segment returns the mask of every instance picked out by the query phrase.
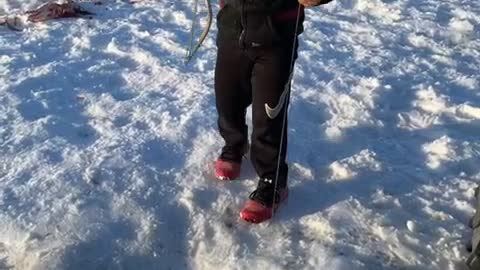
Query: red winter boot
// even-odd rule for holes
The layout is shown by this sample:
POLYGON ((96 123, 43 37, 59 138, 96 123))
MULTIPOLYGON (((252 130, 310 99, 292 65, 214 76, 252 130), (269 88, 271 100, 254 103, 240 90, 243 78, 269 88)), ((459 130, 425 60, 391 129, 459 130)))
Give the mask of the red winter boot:
POLYGON ((217 179, 222 180, 234 180, 240 175, 241 163, 236 162, 232 161, 223 160, 219 158, 216 162, 215 165, 215 175, 217 179))
POLYGON ((241 168, 242 157, 247 153, 249 149, 248 143, 242 147, 240 153, 231 147, 226 146, 222 148, 222 153, 215 163, 215 175, 217 179, 222 180, 234 180, 239 177, 241 168))
POLYGON ((276 193, 274 190, 274 185, 271 180, 267 179, 261 179, 257 188, 257 189, 250 194, 249 199, 244 206, 240 214, 241 218, 248 222, 255 223, 260 223, 271 218, 280 205, 287 199, 288 195, 288 187, 283 187, 277 188, 276 193))

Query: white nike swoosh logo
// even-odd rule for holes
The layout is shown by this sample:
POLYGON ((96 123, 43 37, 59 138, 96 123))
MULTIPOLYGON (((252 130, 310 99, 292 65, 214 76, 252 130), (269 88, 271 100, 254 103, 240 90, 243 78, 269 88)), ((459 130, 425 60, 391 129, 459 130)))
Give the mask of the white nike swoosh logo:
POLYGON ((267 116, 271 119, 273 119, 277 117, 283 107, 284 106, 287 95, 290 89, 290 85, 292 74, 291 74, 289 79, 286 85, 285 84, 285 88, 280 97, 279 100, 278 104, 273 108, 271 108, 266 102, 265 105, 265 109, 267 116))

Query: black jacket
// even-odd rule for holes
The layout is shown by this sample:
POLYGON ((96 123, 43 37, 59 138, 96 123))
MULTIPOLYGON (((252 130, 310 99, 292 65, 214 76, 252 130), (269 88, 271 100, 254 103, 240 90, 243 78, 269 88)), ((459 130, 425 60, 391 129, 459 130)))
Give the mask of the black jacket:
MULTIPOLYGON (((242 47, 246 48, 251 47, 271 47, 282 43, 292 41, 295 33, 295 27, 299 6, 298 0, 223 0, 223 7, 217 15, 217 23, 218 29, 217 44, 227 43, 234 44, 238 44, 242 47), (294 15, 287 17, 280 15, 288 13, 294 15)), ((302 24, 304 16, 303 7, 300 10, 300 26, 297 34, 300 34, 303 30, 302 24)))
MULTIPOLYGON (((245 48, 252 47, 270 47, 290 42, 294 39, 294 35, 302 33, 303 29, 304 14, 303 7, 299 7, 298 0, 219 0, 223 7, 217 16, 218 33, 217 44, 224 42, 227 43, 236 43, 245 48), (297 19, 299 19, 299 28, 295 32, 297 19)), ((327 4, 333 0, 318 0, 318 5, 327 4)))
POLYGON ((241 12, 256 13, 270 14, 271 15, 275 13, 281 12, 281 11, 298 7, 298 0, 224 0, 226 4, 232 7, 241 12))
MULTIPOLYGON (((240 11, 251 12, 260 12, 273 14, 298 7, 298 0, 221 0, 222 5, 227 4, 231 6, 240 11)), ((318 5, 326 4, 334 0, 318 0, 318 5)))

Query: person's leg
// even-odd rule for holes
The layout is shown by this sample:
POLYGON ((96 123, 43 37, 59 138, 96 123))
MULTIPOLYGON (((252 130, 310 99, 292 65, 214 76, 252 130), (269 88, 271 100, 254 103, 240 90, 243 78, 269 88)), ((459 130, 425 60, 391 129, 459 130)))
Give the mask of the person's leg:
POLYGON ((291 68, 291 55, 292 51, 291 46, 284 46, 272 49, 260 54, 255 64, 253 71, 253 100, 252 107, 253 127, 251 151, 251 157, 252 163, 261 179, 275 180, 278 163, 280 157, 280 162, 278 182, 278 187, 283 188, 287 186, 287 180, 288 168, 285 160, 287 151, 287 128, 286 124, 282 135, 283 118, 288 105, 289 88, 288 83, 290 78, 291 68), (266 109, 267 104, 270 109, 266 109))
POLYGON ((245 147, 248 143, 248 132, 245 120, 246 109, 251 103, 251 82, 250 78, 253 66, 252 62, 237 45, 220 45, 218 48, 215 72, 215 90, 216 106, 218 114, 218 123, 219 131, 225 142, 220 159, 228 161, 232 161, 240 163, 245 151, 245 147))
POLYGON ((260 178, 256 189, 252 192, 240 213, 240 217, 248 222, 257 223, 270 219, 277 208, 288 196, 287 180, 288 168, 286 163, 287 125, 285 117, 285 128, 283 129, 284 114, 288 108, 289 90, 289 82, 292 65, 291 61, 292 47, 284 46, 261 52, 254 52, 257 56, 253 72, 252 84, 253 88, 252 112, 253 120, 253 127, 251 153, 251 160, 260 178), (276 177, 278 162, 280 162, 278 178, 276 177))

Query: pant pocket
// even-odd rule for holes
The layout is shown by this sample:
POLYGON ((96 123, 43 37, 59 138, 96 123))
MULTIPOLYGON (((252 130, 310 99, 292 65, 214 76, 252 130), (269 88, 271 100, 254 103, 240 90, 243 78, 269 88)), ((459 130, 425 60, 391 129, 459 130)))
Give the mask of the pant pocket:
POLYGON ((217 20, 217 26, 218 32, 216 41, 217 45, 224 42, 232 43, 233 42, 237 42, 239 36, 242 29, 240 13, 235 9, 228 4, 226 4, 218 13, 216 18, 217 20))
POLYGON ((245 46, 253 48, 257 47, 261 47, 263 48, 267 47, 271 47, 278 43, 280 39, 270 16, 261 15, 263 16, 247 16, 246 22, 244 41, 245 46))

